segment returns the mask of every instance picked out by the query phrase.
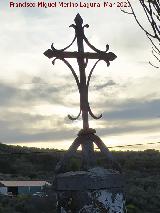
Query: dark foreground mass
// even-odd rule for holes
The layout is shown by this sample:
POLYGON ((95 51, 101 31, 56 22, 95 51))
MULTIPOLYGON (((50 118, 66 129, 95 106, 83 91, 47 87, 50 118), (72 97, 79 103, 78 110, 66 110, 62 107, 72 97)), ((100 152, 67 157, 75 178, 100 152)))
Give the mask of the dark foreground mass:
MULTIPOLYGON (((159 213, 160 205, 160 152, 153 150, 147 150, 142 152, 135 152, 131 151, 125 152, 113 152, 113 154, 121 165, 126 181, 126 189, 125 187, 128 213, 159 213)), ((31 148, 17 147, 0 144, 0 180, 46 180, 52 182, 54 175, 54 169, 56 164, 64 152, 62 151, 45 149, 31 148)), ((25 195, 20 195, 16 197, 9 197, 0 195, 0 213, 55 213, 56 199, 54 192, 50 189, 46 189, 48 196, 46 197, 36 197, 25 195)), ((80 161, 77 159, 71 159, 67 169, 74 171, 80 169, 80 161)), ((108 163, 99 156, 98 164, 108 169, 108 163)))

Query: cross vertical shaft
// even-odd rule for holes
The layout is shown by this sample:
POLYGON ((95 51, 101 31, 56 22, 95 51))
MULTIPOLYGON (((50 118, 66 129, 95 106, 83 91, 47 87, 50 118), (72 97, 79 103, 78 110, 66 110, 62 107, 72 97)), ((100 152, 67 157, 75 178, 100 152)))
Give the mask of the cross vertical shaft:
POLYGON ((83 42, 84 36, 84 32, 83 25, 82 27, 83 22, 82 18, 78 16, 76 16, 75 21, 76 24, 75 29, 77 40, 78 52, 80 56, 78 58, 77 56, 78 67, 79 65, 80 81, 80 92, 81 90, 80 97, 80 107, 82 111, 83 129, 89 129, 88 112, 88 88, 86 84, 86 77, 85 70, 86 66, 85 64, 84 57, 82 57, 84 54, 84 46, 83 42))

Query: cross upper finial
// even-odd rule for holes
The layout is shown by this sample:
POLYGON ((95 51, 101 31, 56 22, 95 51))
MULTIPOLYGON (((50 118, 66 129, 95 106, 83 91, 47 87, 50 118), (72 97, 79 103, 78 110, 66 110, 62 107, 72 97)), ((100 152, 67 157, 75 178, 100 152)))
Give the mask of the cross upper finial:
POLYGON ((83 24, 83 20, 79 13, 78 13, 75 18, 74 20, 77 25, 80 24, 82 25, 83 24))

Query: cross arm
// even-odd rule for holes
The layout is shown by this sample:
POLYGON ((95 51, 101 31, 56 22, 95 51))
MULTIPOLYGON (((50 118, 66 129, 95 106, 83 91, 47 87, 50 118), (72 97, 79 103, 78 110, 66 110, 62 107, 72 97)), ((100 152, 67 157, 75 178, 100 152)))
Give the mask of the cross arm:
POLYGON ((44 52, 44 55, 49 58, 49 59, 54 57, 59 58, 78 58, 80 57, 90 59, 98 59, 108 61, 112 61, 117 57, 114 53, 110 52, 106 53, 103 52, 99 53, 94 53, 86 52, 82 53, 76 52, 69 52, 65 51, 67 52, 57 51, 53 51, 50 49, 48 49, 48 50, 44 52))

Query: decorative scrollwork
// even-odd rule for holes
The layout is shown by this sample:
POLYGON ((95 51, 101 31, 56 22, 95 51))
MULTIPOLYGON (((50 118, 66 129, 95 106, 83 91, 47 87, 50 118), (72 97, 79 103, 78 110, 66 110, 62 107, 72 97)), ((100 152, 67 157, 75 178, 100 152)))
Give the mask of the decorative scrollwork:
POLYGON ((75 117, 74 117, 70 115, 68 115, 68 118, 71 120, 76 120, 80 117, 81 113, 81 108, 79 114, 75 117))
POLYGON ((92 118, 96 119, 100 119, 102 116, 102 114, 98 115, 100 116, 95 116, 91 110, 90 106, 89 105, 89 110, 88 110, 90 115, 91 115, 92 118))
POLYGON ((93 72, 95 68, 99 61, 101 61, 101 59, 100 59, 95 62, 97 63, 95 63, 90 71, 89 76, 88 74, 87 87, 89 87, 90 80, 93 72))
POLYGON ((104 60, 107 64, 108 67, 110 65, 110 61, 114 61, 112 60, 116 59, 117 56, 112 52, 108 52, 107 54, 108 49, 109 51, 109 47, 108 43, 106 46, 106 50, 104 51, 102 51, 93 46, 88 40, 85 36, 84 34, 84 40, 86 43, 91 49, 97 53, 99 53, 101 58, 103 58, 100 60, 104 60))
POLYGON ((51 46, 51 50, 53 51, 57 51, 62 52, 66 50, 70 47, 71 47, 74 42, 76 39, 76 34, 75 36, 71 43, 66 47, 62 49, 59 49, 59 50, 54 47, 52 42, 51 46))
POLYGON ((76 73, 71 65, 66 59, 62 58, 55 58, 52 62, 53 66, 54 65, 56 60, 60 60, 64 62, 68 67, 71 71, 75 79, 79 92, 80 92, 80 85, 78 77, 76 73))
POLYGON ((93 46, 88 40, 84 34, 84 40, 89 47, 94 51, 98 53, 105 53, 109 50, 109 46, 107 43, 106 47, 106 50, 104 51, 102 51, 93 46))

